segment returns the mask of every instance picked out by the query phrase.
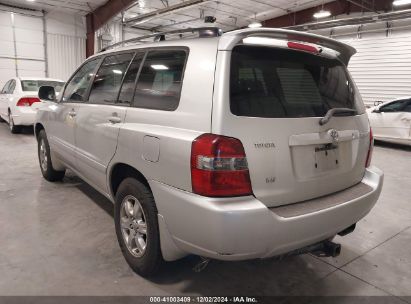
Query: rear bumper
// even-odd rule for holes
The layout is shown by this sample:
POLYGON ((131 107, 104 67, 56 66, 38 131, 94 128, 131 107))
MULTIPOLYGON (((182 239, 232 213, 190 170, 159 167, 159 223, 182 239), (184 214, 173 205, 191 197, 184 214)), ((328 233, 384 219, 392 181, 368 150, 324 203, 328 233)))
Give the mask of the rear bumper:
POLYGON ((362 182, 372 188, 368 193, 334 206, 296 216, 282 217, 275 213, 275 209, 269 209, 262 203, 252 196, 233 198, 208 198, 174 188, 154 181, 149 182, 154 194, 159 214, 160 236, 163 255, 166 260, 174 260, 188 254, 194 254, 221 260, 240 260, 258 258, 266 258, 282 254, 329 238, 363 218, 375 204, 380 194, 383 182, 383 172, 377 168, 372 167, 367 169, 362 182))
POLYGON ((37 110, 33 109, 29 107, 21 107, 17 108, 16 106, 16 108, 12 113, 13 120, 15 125, 33 125, 36 117, 37 110))

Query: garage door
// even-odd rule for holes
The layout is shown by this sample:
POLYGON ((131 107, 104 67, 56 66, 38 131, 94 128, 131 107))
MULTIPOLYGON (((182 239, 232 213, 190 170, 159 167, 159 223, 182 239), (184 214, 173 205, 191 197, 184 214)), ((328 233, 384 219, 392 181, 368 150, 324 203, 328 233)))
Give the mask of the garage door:
POLYGON ((2 39, 0 42, 0 87, 9 79, 16 76, 24 76, 45 77, 46 71, 43 26, 43 21, 41 17, 33 17, 7 12, 0 12, 0 36, 2 39))
POLYGON ((367 104, 371 104, 375 101, 386 101, 407 96, 411 96, 411 34, 400 34, 386 37, 384 32, 369 38, 342 40, 357 49, 358 53, 353 57, 349 65, 349 69, 353 76, 360 90, 362 97, 367 104))

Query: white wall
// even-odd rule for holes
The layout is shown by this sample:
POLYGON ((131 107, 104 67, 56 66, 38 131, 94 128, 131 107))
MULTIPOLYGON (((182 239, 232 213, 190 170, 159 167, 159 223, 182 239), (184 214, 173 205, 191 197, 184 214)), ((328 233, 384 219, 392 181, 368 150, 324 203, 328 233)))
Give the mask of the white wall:
POLYGON ((86 30, 84 17, 82 17, 55 12, 47 14, 44 19, 42 13, 36 12, 27 12, 22 10, 0 7, 0 47, 0 87, 2 88, 5 82, 12 77, 19 76, 48 77, 66 80, 85 58, 85 46, 86 30), (46 28, 46 36, 44 33, 44 25, 46 28))
MULTIPOLYGON (((377 101, 387 101, 406 96, 411 96, 411 19, 392 21, 392 29, 387 34, 386 27, 386 23, 376 23, 363 25, 358 32, 358 26, 346 26, 333 29, 333 33, 332 38, 340 40, 351 45, 357 49, 357 54, 353 56, 348 67, 359 88, 365 103, 370 105, 377 101)), ((331 28, 324 30, 315 31, 316 33, 329 36, 331 32, 331 28)))
POLYGON ((66 81, 75 70, 86 58, 86 29, 84 17, 76 15, 71 15, 54 12, 46 15, 47 41, 47 51, 48 59, 49 77, 54 78, 58 78, 66 81))
POLYGON ((108 23, 102 28, 97 31, 95 35, 95 52, 98 52, 100 50, 99 43, 99 36, 105 33, 111 35, 112 39, 109 44, 113 44, 118 42, 136 37, 146 35, 152 33, 148 31, 126 28, 123 29, 119 18, 115 18, 115 19, 108 23))

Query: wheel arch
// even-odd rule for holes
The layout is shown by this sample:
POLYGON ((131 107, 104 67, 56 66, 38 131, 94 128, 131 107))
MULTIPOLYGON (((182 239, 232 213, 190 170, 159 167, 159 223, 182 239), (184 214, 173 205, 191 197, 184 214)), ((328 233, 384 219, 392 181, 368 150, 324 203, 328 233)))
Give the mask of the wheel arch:
POLYGON ((40 123, 36 123, 34 127, 34 133, 37 140, 38 138, 38 134, 39 136, 40 131, 45 129, 43 125, 40 123))
POLYGON ((145 176, 138 170, 134 167, 125 163, 116 163, 111 167, 109 177, 109 189, 112 196, 114 198, 120 184, 125 178, 130 177, 136 178, 138 180, 148 187, 151 190, 149 183, 145 176))

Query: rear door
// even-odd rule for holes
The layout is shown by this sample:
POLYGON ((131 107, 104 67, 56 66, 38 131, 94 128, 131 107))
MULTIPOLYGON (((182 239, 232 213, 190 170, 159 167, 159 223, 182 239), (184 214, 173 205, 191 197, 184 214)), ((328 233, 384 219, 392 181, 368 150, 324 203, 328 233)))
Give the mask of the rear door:
MULTIPOLYGON (((77 167, 81 175, 86 179, 94 186, 107 194, 106 181, 106 173, 107 167, 116 150, 119 128, 124 122, 127 107, 123 104, 117 103, 117 100, 123 79, 134 56, 134 52, 130 51, 125 53, 119 53, 106 56, 98 70, 92 84, 89 97, 86 103, 80 105, 77 113, 76 122, 77 126, 75 132, 77 167)), ((141 60, 141 56, 137 57, 141 60)))
POLYGON ((240 139, 243 143, 247 158, 254 195, 268 207, 297 202, 343 190, 359 182, 363 177, 369 144, 369 126, 363 105, 357 90, 344 65, 337 59, 301 51, 261 46, 238 45, 230 52, 220 52, 220 60, 227 69, 221 96, 224 106, 216 111, 221 110, 225 113, 218 118, 213 115, 213 132, 240 139), (333 108, 347 108, 356 110, 355 116, 347 112, 333 118, 325 125, 319 125, 320 118, 333 108))

